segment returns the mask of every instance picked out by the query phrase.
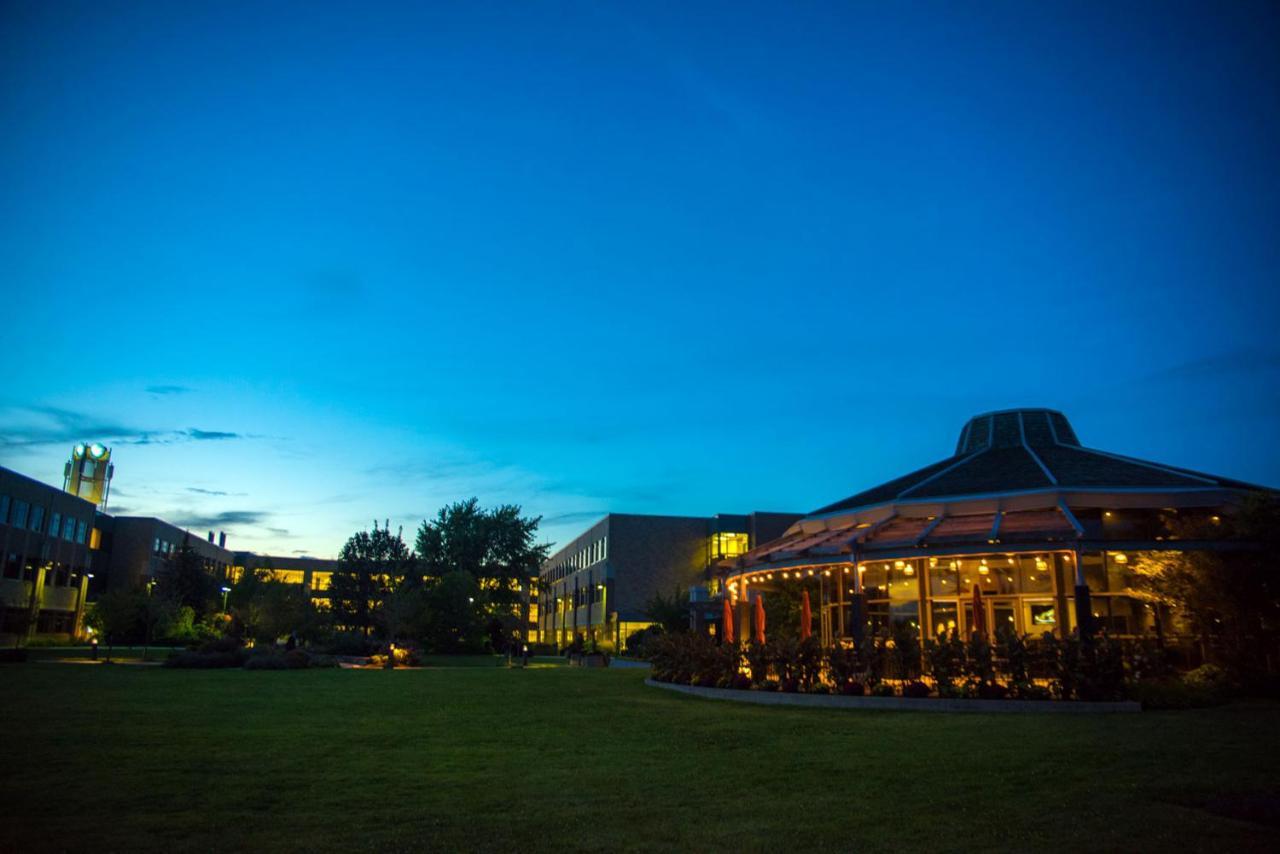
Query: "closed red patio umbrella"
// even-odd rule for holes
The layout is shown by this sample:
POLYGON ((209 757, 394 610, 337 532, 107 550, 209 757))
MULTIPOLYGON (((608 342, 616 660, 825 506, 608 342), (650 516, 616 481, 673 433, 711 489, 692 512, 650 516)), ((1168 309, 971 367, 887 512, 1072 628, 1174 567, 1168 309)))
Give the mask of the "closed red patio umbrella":
POLYGON ((755 639, 757 643, 762 644, 766 643, 765 626, 765 613, 762 594, 757 594, 755 602, 755 639))
POLYGON ((730 600, 726 597, 723 601, 722 636, 723 642, 731 644, 735 643, 735 632, 733 610, 730 600))
POLYGON ((987 625, 985 609, 980 585, 975 581, 972 590, 973 621, 972 630, 983 638, 987 638, 987 625))
POLYGON ((800 632, 801 640, 806 640, 812 635, 812 631, 811 627, 812 617, 810 601, 808 590, 804 590, 802 596, 800 621, 801 619, 800 632))

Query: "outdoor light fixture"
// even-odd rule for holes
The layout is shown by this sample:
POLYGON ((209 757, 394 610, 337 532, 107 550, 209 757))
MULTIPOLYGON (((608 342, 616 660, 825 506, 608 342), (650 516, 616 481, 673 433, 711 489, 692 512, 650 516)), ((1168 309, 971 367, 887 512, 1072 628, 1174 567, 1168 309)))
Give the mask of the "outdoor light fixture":
POLYGON ((1127 564, 1128 559, 1126 554, 1122 553, 1115 553, 1114 558, 1115 562, 1119 564, 1127 564))

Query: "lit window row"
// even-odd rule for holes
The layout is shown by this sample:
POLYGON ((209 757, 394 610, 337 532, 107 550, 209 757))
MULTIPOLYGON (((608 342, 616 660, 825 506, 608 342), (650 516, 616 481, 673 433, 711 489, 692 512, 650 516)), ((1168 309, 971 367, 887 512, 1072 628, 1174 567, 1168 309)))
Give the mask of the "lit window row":
POLYGON ((0 495, 0 523, 4 523, 16 528, 25 529, 81 544, 86 542, 88 530, 88 523, 69 516, 64 518, 59 512, 50 513, 47 531, 45 529, 45 520, 46 508, 40 505, 32 505, 20 499, 12 499, 7 495, 0 495))

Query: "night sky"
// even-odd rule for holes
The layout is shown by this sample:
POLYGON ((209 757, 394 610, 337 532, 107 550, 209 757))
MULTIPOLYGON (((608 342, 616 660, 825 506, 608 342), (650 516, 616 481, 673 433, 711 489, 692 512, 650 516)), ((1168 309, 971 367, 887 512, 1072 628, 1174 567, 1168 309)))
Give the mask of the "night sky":
POLYGON ((378 517, 410 529, 444 502, 474 495, 543 515, 546 538, 561 542, 607 511, 689 514, 809 510, 950 454, 965 419, 978 412, 1024 405, 1063 409, 1086 445, 1280 487, 1280 5, 1243 3, 1067 4, 753 4, 7 2, 0 6, 0 372, 0 463, 54 484, 74 441, 102 441, 115 447, 114 510, 227 531, 231 547, 332 556, 349 533, 378 517))

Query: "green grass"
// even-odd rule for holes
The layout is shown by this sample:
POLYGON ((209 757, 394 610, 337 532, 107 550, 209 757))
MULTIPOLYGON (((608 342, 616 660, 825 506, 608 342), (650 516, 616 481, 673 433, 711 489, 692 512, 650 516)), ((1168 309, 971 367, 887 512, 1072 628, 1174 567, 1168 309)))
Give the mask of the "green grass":
POLYGON ((1225 817, 1203 805, 1239 797, 1273 805, 1280 794, 1280 706, 1260 703, 1189 712, 1083 717, 826 711, 760 707, 699 700, 643 686, 643 670, 464 667, 406 671, 200 671, 30 663, 0 668, 4 745, 0 760, 0 851, 370 850, 859 850, 1278 850, 1280 827, 1225 817))

